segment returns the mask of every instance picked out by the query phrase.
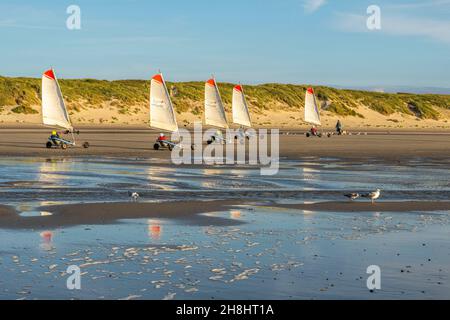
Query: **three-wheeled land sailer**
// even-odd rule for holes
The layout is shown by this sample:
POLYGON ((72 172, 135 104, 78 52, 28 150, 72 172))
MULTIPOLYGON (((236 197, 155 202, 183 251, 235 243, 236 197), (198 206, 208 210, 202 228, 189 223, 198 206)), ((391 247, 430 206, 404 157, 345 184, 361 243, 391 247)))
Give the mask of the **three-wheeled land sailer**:
POLYGON ((252 128, 252 124, 249 111, 244 92, 243 86, 240 84, 235 86, 233 90, 232 101, 232 107, 233 123, 240 126, 238 133, 234 138, 241 141, 242 144, 245 139, 249 140, 253 136, 249 132, 245 131, 245 128, 252 128))
POLYGON ((224 107, 216 81, 214 76, 205 83, 205 124, 212 127, 218 128, 217 132, 213 135, 210 138, 207 142, 209 144, 216 142, 224 144, 234 143, 222 135, 221 129, 225 129, 225 130, 229 128, 225 113, 224 107))
MULTIPOLYGON (((55 128, 63 128, 65 134, 72 134, 72 141, 61 137, 55 130, 47 140, 46 145, 47 148, 59 147, 65 150, 69 146, 74 147, 76 144, 74 133, 79 134, 79 130, 75 132, 70 120, 70 118, 65 105, 61 90, 53 69, 49 69, 42 75, 42 107, 43 125, 55 128)), ((90 146, 88 142, 84 142, 82 146, 85 148, 89 148, 90 146)))
POLYGON ((175 148, 178 147, 178 144, 171 141, 167 140, 158 139, 155 143, 154 146, 154 150, 158 151, 159 150, 165 149, 165 148, 171 151, 175 148))
MULTIPOLYGON (((49 149, 56 147, 64 150, 68 148, 70 146, 74 147, 76 144, 74 136, 74 132, 66 131, 65 130, 64 134, 72 134, 72 141, 60 137, 59 133, 54 132, 48 139, 46 146, 49 149)), ((89 142, 84 142, 82 146, 86 149, 90 147, 90 146, 89 142)), ((75 133, 79 134, 79 130, 75 133)))
MULTIPOLYGON (((314 89, 310 87, 307 89, 305 99, 305 122, 314 126, 312 129, 306 133, 306 137, 317 137, 322 138, 324 133, 319 132, 316 127, 321 125, 320 113, 316 98, 314 93, 314 89)), ((331 138, 331 134, 327 133, 326 136, 331 138)))

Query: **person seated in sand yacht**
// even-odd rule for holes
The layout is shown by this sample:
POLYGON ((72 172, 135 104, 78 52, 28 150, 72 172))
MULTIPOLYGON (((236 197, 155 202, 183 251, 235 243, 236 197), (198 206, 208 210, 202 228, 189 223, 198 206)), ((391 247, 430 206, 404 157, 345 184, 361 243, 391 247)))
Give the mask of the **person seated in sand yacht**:
POLYGON ((155 144, 154 147, 155 150, 159 150, 161 148, 169 148, 170 151, 172 148, 172 144, 164 133, 161 133, 157 139, 155 144))
POLYGON ((310 131, 311 131, 311 135, 314 136, 318 136, 318 129, 314 126, 313 126, 310 131))
POLYGON ((338 135, 342 135, 343 133, 343 126, 340 120, 339 119, 336 125, 336 131, 338 135))
POLYGON ((170 151, 174 150, 172 149, 178 146, 178 143, 176 143, 170 140, 169 139, 165 134, 161 133, 156 141, 154 145, 154 150, 167 149, 170 151))
POLYGON ((157 142, 162 143, 168 141, 168 138, 164 135, 166 134, 161 133, 159 136, 159 139, 158 137, 157 142))
POLYGON ((61 138, 60 134, 57 131, 53 130, 49 138, 55 145, 58 145, 59 143, 58 139, 62 139, 61 138))

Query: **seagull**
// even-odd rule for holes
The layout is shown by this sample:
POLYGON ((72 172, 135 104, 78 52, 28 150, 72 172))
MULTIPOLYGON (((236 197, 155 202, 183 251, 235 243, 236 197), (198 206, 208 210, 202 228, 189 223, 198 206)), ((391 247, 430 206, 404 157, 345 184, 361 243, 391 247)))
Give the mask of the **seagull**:
POLYGON ((372 200, 372 204, 375 203, 375 200, 379 199, 381 195, 381 191, 382 190, 378 189, 374 192, 373 192, 363 195, 363 197, 368 198, 370 198, 372 200))
POLYGON ((131 199, 133 202, 137 202, 140 197, 140 196, 137 192, 133 192, 129 191, 128 194, 128 195, 131 199))
POLYGON ((352 201, 356 200, 356 199, 360 198, 360 194, 358 193, 353 193, 349 194, 345 194, 344 196, 348 198, 352 201))

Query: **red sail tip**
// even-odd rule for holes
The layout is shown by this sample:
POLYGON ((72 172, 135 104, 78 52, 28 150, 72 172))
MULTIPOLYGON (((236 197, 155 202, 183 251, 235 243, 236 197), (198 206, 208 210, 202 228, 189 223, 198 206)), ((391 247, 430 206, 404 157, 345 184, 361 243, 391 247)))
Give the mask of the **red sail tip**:
POLYGON ((212 86, 215 86, 216 84, 215 80, 213 79, 209 79, 206 83, 212 86))
POLYGON ((154 76, 153 77, 152 79, 158 82, 163 83, 163 80, 161 74, 158 74, 154 76))
POLYGON ((242 92, 242 86, 240 85, 236 85, 234 89, 240 92, 242 92))
POLYGON ((55 80, 55 76, 53 70, 51 69, 49 70, 47 70, 44 74, 44 76, 53 80, 55 80))
POLYGON ((314 93, 313 87, 312 89, 311 87, 307 89, 307 92, 311 94, 315 94, 314 93))

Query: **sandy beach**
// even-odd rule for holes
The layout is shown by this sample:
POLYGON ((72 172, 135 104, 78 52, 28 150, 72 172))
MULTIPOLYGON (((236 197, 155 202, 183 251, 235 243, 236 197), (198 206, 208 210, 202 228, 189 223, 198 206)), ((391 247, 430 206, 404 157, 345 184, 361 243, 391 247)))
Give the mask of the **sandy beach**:
MULTIPOLYGON (((407 160, 413 158, 446 159, 450 157, 450 133, 445 131, 425 131, 421 132, 403 131, 370 131, 365 136, 366 131, 355 131, 352 136, 334 136, 330 138, 305 138, 304 131, 294 130, 282 130, 280 138, 280 157, 294 160, 305 157, 328 157, 352 159, 359 159, 376 158, 382 160, 407 160)), ((81 147, 70 148, 66 150, 55 149, 47 150, 45 144, 49 135, 49 129, 30 127, 21 128, 17 127, 2 127, 0 131, 0 156, 8 157, 21 156, 46 157, 78 157, 101 156, 128 158, 132 157, 170 159, 170 153, 166 151, 153 151, 153 145, 159 133, 142 127, 89 127, 81 128, 81 134, 75 137, 80 145, 85 141, 89 142, 91 146, 88 150, 81 147)))
POLYGON ((79 137, 80 141, 89 140, 92 148, 56 149, 47 150, 44 144, 49 133, 45 128, 9 128, 0 129, 0 272, 11 276, 0 278, 0 299, 236 299, 449 299, 449 257, 448 235, 450 204, 449 135, 444 132, 371 132, 367 134, 309 140, 300 131, 286 130, 280 138, 280 170, 275 176, 262 176, 258 166, 227 165, 173 166, 170 161, 170 151, 152 151, 152 144, 158 133, 142 128, 84 128, 79 137), (366 287, 367 267, 375 264, 383 269, 383 290, 372 292, 366 287), (66 289, 67 266, 81 267, 83 289, 75 292, 66 289), (373 205, 367 198, 349 202, 344 195, 350 192, 369 192, 381 188, 383 196, 373 205), (138 203, 131 202, 128 191, 139 192, 138 203))

